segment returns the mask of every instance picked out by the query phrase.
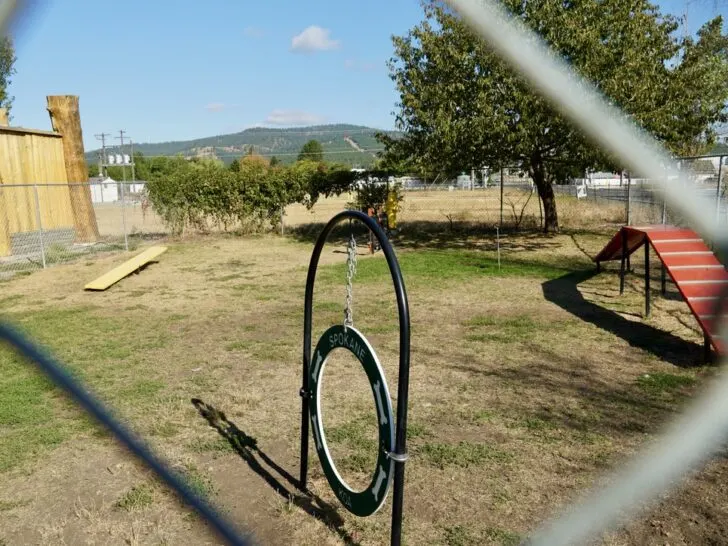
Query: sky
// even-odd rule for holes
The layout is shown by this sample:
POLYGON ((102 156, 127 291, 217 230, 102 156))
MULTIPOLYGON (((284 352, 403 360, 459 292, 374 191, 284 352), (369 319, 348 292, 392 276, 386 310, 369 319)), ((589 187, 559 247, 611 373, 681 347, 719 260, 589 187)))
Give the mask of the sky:
MULTIPOLYGON (((254 2, 247 0, 128 0, 119 3, 106 0, 46 0, 26 16, 16 40, 17 68, 9 91, 15 97, 11 125, 50 130, 45 97, 54 94, 79 95, 85 148, 89 150, 101 146, 94 134, 111 133, 114 138, 122 128, 136 143, 183 140, 241 131, 252 126, 282 127, 330 123, 354 123, 382 129, 393 129, 397 95, 385 64, 392 55, 391 35, 402 35, 423 18, 419 0, 269 0, 254 2)), ((708 18, 727 9, 725 0, 688 0, 689 28, 692 33, 708 18)), ((661 0, 662 10, 678 14, 685 12, 686 0, 661 0)))

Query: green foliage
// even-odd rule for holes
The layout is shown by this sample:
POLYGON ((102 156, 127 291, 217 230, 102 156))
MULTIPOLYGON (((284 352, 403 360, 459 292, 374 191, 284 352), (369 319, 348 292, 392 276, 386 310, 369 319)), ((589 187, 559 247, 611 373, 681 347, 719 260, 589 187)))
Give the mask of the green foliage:
POLYGON ((272 167, 278 166, 281 162, 280 161, 276 156, 273 156, 270 158, 269 165, 272 167))
POLYGON ((8 92, 8 88, 11 83, 11 78, 16 72, 14 66, 16 59, 14 47, 11 39, 6 36, 0 40, 0 107, 6 108, 9 116, 14 99, 8 92))
POLYGON ((393 192, 396 200, 398 211, 404 198, 404 195, 400 186, 396 184, 387 184, 380 181, 366 180, 356 186, 356 192, 355 201, 349 205, 357 210, 366 211, 370 208, 381 211, 388 199, 389 193, 393 192))
MULTIPOLYGON (((404 36, 394 37, 395 54, 389 65, 400 99, 397 127, 405 132, 404 138, 380 137, 392 162, 407 162, 424 171, 435 171, 449 176, 473 168, 515 165, 529 174, 535 183, 544 206, 546 231, 559 229, 552 185, 588 168, 618 168, 614 161, 599 150, 517 74, 441 2, 424 1, 425 20, 404 36)), ((676 38, 677 21, 663 14, 646 0, 589 0, 565 3, 560 0, 504 0, 507 7, 524 24, 540 33, 544 40, 574 68, 634 120, 675 151, 688 151, 713 140, 712 126, 725 119, 728 94, 728 51, 720 17, 706 24, 699 33, 697 42, 676 38)))
POLYGON ((298 157, 298 161, 306 160, 318 162, 324 162, 323 148, 320 142, 316 140, 310 140, 302 147, 298 157))
MULTIPOLYGON (((321 196, 339 195, 352 190, 360 174, 343 165, 325 163, 303 159, 289 166, 272 165, 263 157, 253 153, 244 156, 228 167, 214 159, 155 158, 141 161, 148 176, 147 192, 153 208, 164 220, 174 233, 179 234, 189 228, 205 231, 214 226, 229 229, 234 227, 249 230, 264 230, 278 226, 284 208, 293 203, 302 203, 311 208, 321 196)), ((386 199, 386 185, 375 191, 361 190, 360 199, 363 206, 372 203, 379 207, 386 199)), ((376 177, 382 178, 383 173, 370 173, 376 177)), ((398 201, 403 197, 398 193, 398 201)))
POLYGON ((235 173, 228 170, 209 163, 197 163, 186 161, 180 161, 172 172, 150 177, 147 186, 150 201, 155 210, 175 233, 182 233, 187 226, 206 231, 212 223, 226 227, 231 226, 242 214, 242 206, 235 173))

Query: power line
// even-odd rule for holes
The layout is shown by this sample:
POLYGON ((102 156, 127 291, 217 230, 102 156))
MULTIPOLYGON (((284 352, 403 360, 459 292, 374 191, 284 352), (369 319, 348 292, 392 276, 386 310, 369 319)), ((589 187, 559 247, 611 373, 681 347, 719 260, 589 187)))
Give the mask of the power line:
MULTIPOLYGON (((377 149, 347 150, 341 150, 323 151, 322 155, 349 154, 360 154, 384 152, 385 148, 375 148, 377 149)), ((173 153, 171 154, 160 154, 150 155, 144 154, 143 158, 158 158, 167 157, 172 158, 180 156, 184 158, 198 158, 213 157, 212 155, 207 156, 203 155, 184 155, 184 153, 173 153)), ((257 153, 256 151, 255 155, 263 157, 277 157, 298 156, 300 152, 270 153, 257 153)), ((236 158, 245 157, 245 151, 241 151, 240 153, 235 153, 215 154, 214 157, 221 158, 229 157, 236 158)))
POLYGON ((111 134, 102 132, 101 134, 93 135, 99 140, 101 140, 102 146, 101 150, 99 150, 100 154, 99 159, 99 173, 101 176, 105 176, 104 165, 106 158, 106 137, 111 136, 111 134))

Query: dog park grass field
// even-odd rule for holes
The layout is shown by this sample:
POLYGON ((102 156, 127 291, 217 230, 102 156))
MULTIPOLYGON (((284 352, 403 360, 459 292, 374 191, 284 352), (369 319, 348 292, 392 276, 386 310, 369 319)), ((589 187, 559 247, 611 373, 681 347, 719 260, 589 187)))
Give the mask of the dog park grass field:
MULTIPOLYGON (((596 232, 507 235, 502 240, 502 267, 498 268, 493 234, 449 231, 411 233, 395 241, 408 292, 412 315, 412 357, 404 531, 406 544, 516 544, 540 523, 593 486, 604 482, 606 473, 655 439, 663 427, 716 371, 701 366, 702 337, 688 310, 673 292, 663 299, 655 290, 652 317, 643 319, 641 276, 629 276, 625 296, 619 297, 616 266, 596 275, 590 260, 614 230, 596 232)), ((302 496, 293 485, 298 469, 303 291, 316 228, 281 237, 207 236, 168 241, 169 251, 156 263, 101 293, 83 293, 82 286, 127 258, 119 253, 56 267, 0 283, 0 312, 54 352, 202 493, 263 544, 381 544, 388 541, 391 496, 378 514, 365 520, 349 515, 331 493, 313 449, 310 459, 312 498, 302 496)), ((3 349, 0 358, 0 544, 216 544, 203 523, 119 447, 28 366, 3 349)), ((634 521, 605 540, 608 544, 715 544, 728 542, 728 511, 725 499, 728 463, 720 457, 634 521)), ((372 396, 358 362, 347 356, 335 356, 326 368, 323 411, 326 434, 338 467, 350 485, 365 486, 375 461, 376 427, 372 396)), ((368 257, 362 242, 354 291, 354 324, 370 339, 381 360, 396 404, 398 335, 394 294, 382 256, 368 257)), ((337 240, 324 250, 315 295, 314 342, 327 326, 343 321, 345 249, 337 240)))

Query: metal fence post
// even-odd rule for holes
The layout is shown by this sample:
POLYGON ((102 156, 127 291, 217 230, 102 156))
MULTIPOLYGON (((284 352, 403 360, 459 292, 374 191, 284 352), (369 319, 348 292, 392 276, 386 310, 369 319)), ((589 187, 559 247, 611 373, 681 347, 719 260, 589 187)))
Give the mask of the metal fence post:
POLYGON ((126 218, 125 193, 124 189, 125 183, 122 182, 120 185, 121 187, 120 196, 121 194, 122 217, 125 249, 128 253, 129 249, 126 218))
MULTIPOLYGON (((666 211, 667 204, 666 197, 663 196, 662 218, 661 224, 666 224, 667 216, 667 209, 666 211)), ((667 166, 665 169, 665 182, 667 183, 669 182, 667 166)))
POLYGON ((38 191, 37 184, 33 185, 36 208, 36 218, 38 226, 39 238, 41 255, 42 261, 42 265, 44 269, 47 267, 46 262, 43 231, 39 197, 38 191))
POLYGON ((720 211, 722 183, 721 179, 722 175, 722 169, 724 158, 725 156, 721 155, 719 158, 718 177, 717 185, 716 204, 716 222, 719 223, 720 219, 720 211))
POLYGON ((504 170, 502 167, 500 170, 500 226, 504 225, 503 224, 503 208, 504 186, 504 170))
MULTIPOLYGON (((626 205, 626 225, 631 225, 631 175, 632 174, 628 173, 627 180, 626 205)), ((624 171, 620 171, 620 186, 623 183, 624 171)))

